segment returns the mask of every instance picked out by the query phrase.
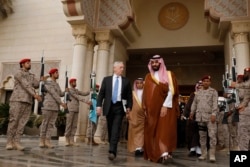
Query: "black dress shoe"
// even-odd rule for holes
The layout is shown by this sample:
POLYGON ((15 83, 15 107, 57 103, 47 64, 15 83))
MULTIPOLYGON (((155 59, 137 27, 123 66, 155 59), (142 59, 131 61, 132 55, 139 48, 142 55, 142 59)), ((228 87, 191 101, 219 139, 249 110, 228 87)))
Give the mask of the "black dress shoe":
POLYGON ((194 151, 190 151, 188 155, 189 157, 193 157, 196 156, 196 152, 194 151))
POLYGON ((202 155, 197 153, 196 152, 196 157, 200 157, 202 155))
POLYGON ((108 159, 112 161, 115 159, 115 155, 113 153, 109 153, 108 159))
POLYGON ((135 157, 139 157, 143 156, 143 151, 139 150, 136 150, 135 153, 135 157))

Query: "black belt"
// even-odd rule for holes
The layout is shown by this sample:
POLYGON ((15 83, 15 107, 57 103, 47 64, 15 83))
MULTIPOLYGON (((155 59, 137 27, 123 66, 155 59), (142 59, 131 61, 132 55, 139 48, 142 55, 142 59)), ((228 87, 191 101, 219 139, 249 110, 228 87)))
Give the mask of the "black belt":
POLYGON ((121 105, 122 103, 122 101, 116 101, 116 103, 114 103, 112 102, 113 105, 121 105))

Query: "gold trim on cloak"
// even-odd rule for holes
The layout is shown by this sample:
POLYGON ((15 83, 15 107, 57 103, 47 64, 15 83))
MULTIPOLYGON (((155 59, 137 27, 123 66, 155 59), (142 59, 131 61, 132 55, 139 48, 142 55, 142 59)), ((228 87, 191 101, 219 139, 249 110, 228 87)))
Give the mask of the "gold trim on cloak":
MULTIPOLYGON (((173 96, 175 93, 175 92, 173 84, 172 76, 170 71, 167 71, 168 78, 168 82, 170 90, 173 96)), ((154 80, 156 84, 159 84, 159 81, 151 74, 152 79, 154 80)))
POLYGON ((140 108, 142 108, 142 105, 137 96, 136 92, 134 91, 133 90, 133 94, 134 96, 136 101, 140 108))

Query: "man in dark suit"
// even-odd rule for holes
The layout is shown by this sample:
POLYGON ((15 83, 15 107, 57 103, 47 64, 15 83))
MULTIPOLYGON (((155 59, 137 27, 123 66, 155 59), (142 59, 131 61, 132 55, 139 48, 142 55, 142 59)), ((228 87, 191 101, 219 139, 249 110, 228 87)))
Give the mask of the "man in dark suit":
POLYGON ((103 115, 106 116, 108 129, 109 151, 109 156, 108 158, 113 161, 116 157, 117 153, 117 147, 119 139, 122 121, 125 114, 128 119, 129 119, 129 113, 132 107, 132 90, 130 82, 127 78, 121 76, 124 70, 124 66, 123 62, 119 61, 115 61, 113 66, 113 70, 114 74, 112 76, 108 76, 103 79, 99 93, 97 101, 97 114, 100 116, 102 113, 102 105, 103 107, 103 115))

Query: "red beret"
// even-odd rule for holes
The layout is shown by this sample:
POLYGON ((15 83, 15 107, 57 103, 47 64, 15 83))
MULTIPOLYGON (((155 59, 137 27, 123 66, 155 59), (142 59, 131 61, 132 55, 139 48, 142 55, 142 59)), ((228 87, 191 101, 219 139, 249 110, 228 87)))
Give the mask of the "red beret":
POLYGON ((58 71, 58 69, 56 68, 52 68, 49 72, 49 74, 52 74, 58 71))
POLYGON ((240 74, 236 76, 238 77, 236 78, 243 78, 245 76, 241 74, 240 76, 240 74))
POLYGON ((30 59, 29 58, 25 58, 25 59, 20 60, 19 64, 25 63, 26 62, 30 62, 30 59))
POLYGON ((250 67, 246 68, 243 70, 249 72, 250 71, 250 67))
POLYGON ((77 80, 75 79, 77 78, 71 78, 69 81, 69 83, 71 83, 77 80))
POLYGON ((201 78, 202 81, 206 79, 207 79, 211 80, 211 76, 210 75, 207 75, 203 76, 202 80, 201 78))

